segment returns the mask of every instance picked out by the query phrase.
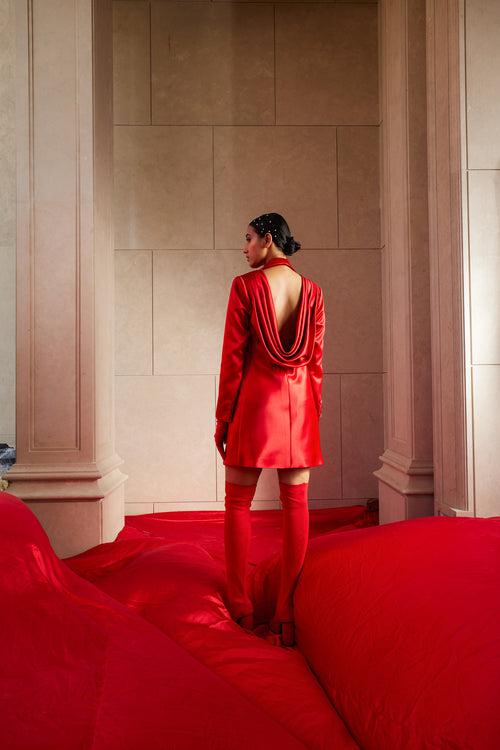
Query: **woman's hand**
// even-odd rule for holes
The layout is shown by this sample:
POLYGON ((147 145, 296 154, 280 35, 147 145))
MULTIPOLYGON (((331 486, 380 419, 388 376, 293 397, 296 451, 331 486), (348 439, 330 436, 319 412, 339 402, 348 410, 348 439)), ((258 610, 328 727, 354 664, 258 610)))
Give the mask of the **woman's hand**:
POLYGON ((222 458, 225 460, 226 452, 224 446, 227 437, 228 427, 229 423, 221 420, 217 420, 215 433, 214 434, 214 439, 218 450, 222 458))

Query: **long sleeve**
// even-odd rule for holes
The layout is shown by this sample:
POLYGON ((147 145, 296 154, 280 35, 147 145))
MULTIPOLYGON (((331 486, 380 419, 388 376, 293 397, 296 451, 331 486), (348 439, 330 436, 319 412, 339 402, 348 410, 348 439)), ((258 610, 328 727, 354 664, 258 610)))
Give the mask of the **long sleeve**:
POLYGON ((323 371, 322 363, 323 355, 325 324, 325 316, 323 292, 320 287, 318 295, 316 315, 315 339, 312 357, 308 365, 311 383, 319 417, 322 411, 322 393, 323 371))
POLYGON ((240 275, 233 279, 229 295, 226 317, 222 350, 218 396, 215 417, 226 422, 231 422, 243 375, 245 358, 250 332, 250 299, 244 282, 240 275))

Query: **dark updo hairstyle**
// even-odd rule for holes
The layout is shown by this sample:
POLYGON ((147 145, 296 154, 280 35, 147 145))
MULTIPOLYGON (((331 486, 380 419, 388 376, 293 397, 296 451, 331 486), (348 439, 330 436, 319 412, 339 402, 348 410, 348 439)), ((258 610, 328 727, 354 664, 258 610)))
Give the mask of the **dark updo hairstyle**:
POLYGON ((274 244, 279 248, 287 255, 291 255, 298 251, 301 247, 301 243, 295 240, 291 234, 289 227, 283 216, 277 213, 266 213, 250 221, 249 224, 255 229, 259 236, 264 237, 267 232, 271 233, 274 244))

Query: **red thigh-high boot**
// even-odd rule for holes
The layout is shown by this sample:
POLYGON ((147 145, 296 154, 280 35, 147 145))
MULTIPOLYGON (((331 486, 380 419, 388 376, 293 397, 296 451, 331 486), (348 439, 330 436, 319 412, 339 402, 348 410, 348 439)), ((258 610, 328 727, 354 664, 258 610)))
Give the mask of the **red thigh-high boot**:
POLYGON ((280 633, 283 646, 294 646, 295 638, 293 607, 293 595, 303 564, 308 544, 309 530, 308 483, 290 484, 279 481, 280 495, 283 511, 283 544, 282 548, 280 589, 275 612, 270 624, 271 632, 280 633))
POLYGON ((232 618, 245 629, 253 629, 253 604, 247 593, 247 563, 251 534, 251 521, 250 514, 251 503, 256 490, 256 484, 250 485, 243 485, 230 482, 225 480, 225 504, 224 537, 227 589, 227 605, 232 618))

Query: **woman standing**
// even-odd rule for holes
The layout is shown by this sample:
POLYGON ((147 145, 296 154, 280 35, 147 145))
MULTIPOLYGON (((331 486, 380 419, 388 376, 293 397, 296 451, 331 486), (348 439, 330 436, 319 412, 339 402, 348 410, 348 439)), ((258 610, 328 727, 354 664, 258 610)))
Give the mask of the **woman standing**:
POLYGON ((250 508, 262 468, 277 468, 283 515, 283 542, 279 596, 270 626, 271 631, 280 634, 282 645, 294 645, 293 592, 304 561, 309 533, 308 488, 310 467, 324 464, 320 443, 319 423, 322 407, 322 362, 325 321, 323 291, 317 284, 294 270, 288 258, 302 247, 294 239, 284 218, 278 213, 267 213, 255 218, 248 224, 244 252, 251 269, 259 269, 234 277, 230 290, 223 341, 214 439, 225 464, 225 516, 224 533, 228 607, 233 618, 244 628, 253 629, 253 607, 246 588, 246 571, 251 529, 250 508))

